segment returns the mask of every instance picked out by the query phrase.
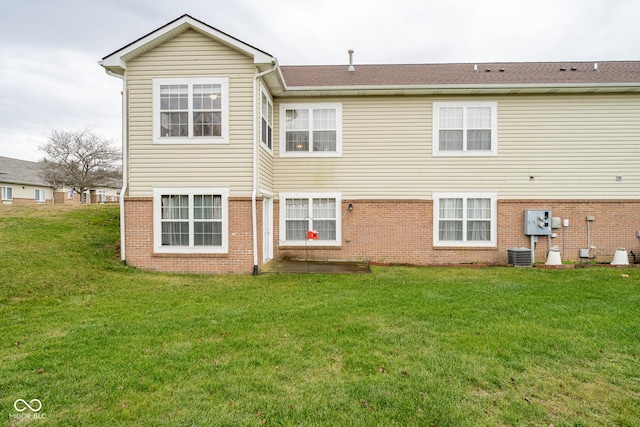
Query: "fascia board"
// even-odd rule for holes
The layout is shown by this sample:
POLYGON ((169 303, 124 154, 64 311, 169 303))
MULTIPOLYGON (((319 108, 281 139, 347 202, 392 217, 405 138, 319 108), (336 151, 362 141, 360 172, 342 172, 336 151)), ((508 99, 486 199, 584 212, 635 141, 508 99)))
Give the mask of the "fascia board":
POLYGON ((640 83, 630 83, 560 84, 506 84, 484 85, 392 85, 348 86, 285 86, 284 92, 279 96, 309 96, 332 95, 398 95, 471 94, 556 93, 586 93, 609 92, 640 92, 640 83))

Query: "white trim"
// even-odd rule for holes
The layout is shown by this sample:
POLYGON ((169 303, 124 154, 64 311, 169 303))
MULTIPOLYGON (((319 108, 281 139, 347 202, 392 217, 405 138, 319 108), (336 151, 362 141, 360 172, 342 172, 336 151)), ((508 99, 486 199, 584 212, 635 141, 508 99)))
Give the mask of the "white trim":
POLYGON ((180 34, 190 28, 197 30, 201 33, 220 41, 239 50, 249 56, 253 57, 254 64, 268 63, 272 63, 274 58, 263 52, 239 40, 234 38, 187 15, 184 15, 176 20, 159 28, 135 42, 120 49, 104 58, 99 64, 105 67, 126 69, 126 63, 122 58, 151 43, 164 41, 166 38, 180 34))
POLYGON ((1 200, 4 201, 12 201, 13 199, 13 187, 9 186, 5 186, 1 187, 1 200), (7 197, 7 189, 11 190, 11 197, 7 197))
POLYGON ((342 123, 342 103, 318 103, 308 102, 306 103, 281 103, 279 109, 279 119, 280 123, 279 130, 279 157, 342 157, 342 140, 343 136, 342 123), (287 109, 305 109, 309 110, 318 109, 336 109, 336 151, 327 152, 317 151, 312 151, 312 144, 310 140, 309 151, 301 152, 294 152, 286 151, 286 133, 285 128, 286 122, 285 118, 287 109))
POLYGON ((262 225, 263 241, 262 256, 263 262, 273 259, 274 249, 273 241, 274 231, 274 223, 273 219, 274 215, 273 208, 273 195, 268 195, 261 192, 263 195, 263 221, 262 225))
POLYGON ((45 203, 46 201, 46 190, 40 188, 36 188, 34 192, 35 194, 34 198, 36 203, 45 203), (38 199, 38 195, 40 195, 43 197, 39 198, 38 199))
POLYGON ((432 106, 433 110, 432 118, 432 155, 435 157, 454 157, 458 156, 467 157, 473 157, 477 156, 482 157, 498 155, 498 147, 497 102, 433 102, 432 106), (491 149, 478 151, 470 150, 466 150, 466 144, 467 136, 466 132, 467 128, 466 120, 467 116, 466 112, 468 107, 480 107, 491 108, 491 149), (441 108, 463 108, 464 113, 463 118, 463 136, 464 146, 463 150, 456 151, 450 150, 439 150, 439 114, 441 108))
POLYGON ((163 78, 153 79, 153 114, 152 118, 153 134, 153 142, 157 144, 222 144, 229 143, 229 77, 200 77, 198 78, 163 78), (192 136, 193 128, 193 109, 192 105, 193 95, 193 86, 199 84, 216 84, 221 86, 221 111, 222 117, 221 128, 221 136, 207 137, 196 137, 192 136), (189 137, 162 137, 160 134, 160 89, 161 85, 188 85, 188 127, 189 137))
POLYGON ((455 192, 433 192, 433 243, 434 247, 497 247, 497 228, 498 224, 497 219, 497 193, 481 193, 467 192, 463 193, 455 192), (465 232, 467 219, 466 206, 466 200, 470 198, 486 198, 491 199, 491 221, 490 240, 485 242, 479 241, 467 241, 465 232), (463 221, 463 241, 439 241, 439 201, 443 198, 460 198, 464 199, 463 210, 464 208, 463 221))
POLYGON ((229 188, 199 188, 192 187, 188 188, 154 188, 153 195, 154 253, 200 253, 223 254, 228 253, 228 239, 229 217, 228 206, 229 188), (210 194, 222 196, 222 242, 221 246, 193 246, 193 195, 208 195, 210 194), (190 244, 188 247, 184 246, 162 246, 161 207, 161 195, 189 195, 189 226, 190 244))
MULTIPOLYGON (((342 194, 337 192, 319 193, 309 192, 307 193, 298 192, 294 193, 279 193, 279 214, 280 246, 306 246, 310 247, 319 246, 340 246, 342 243, 342 223, 341 219, 342 209, 342 194), (310 200, 309 209, 312 209, 312 203, 311 199, 318 198, 332 198, 336 200, 336 240, 286 240, 286 222, 285 213, 286 207, 285 200, 292 198, 306 198, 310 200)), ((307 217, 310 228, 313 218, 307 217)))

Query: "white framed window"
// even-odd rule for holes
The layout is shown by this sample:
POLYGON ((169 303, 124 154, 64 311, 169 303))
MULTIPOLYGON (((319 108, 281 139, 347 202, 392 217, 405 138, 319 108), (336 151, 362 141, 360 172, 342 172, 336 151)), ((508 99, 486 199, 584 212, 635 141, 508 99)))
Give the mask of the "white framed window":
POLYGON ((35 201, 40 203, 44 203, 46 200, 46 193, 44 189, 35 189, 35 201))
POLYGON ((160 188, 154 190, 154 251, 160 253, 228 253, 228 202, 229 192, 228 188, 160 188))
POLYGON ((8 201, 12 201, 13 199, 13 188, 11 187, 2 187, 2 189, 1 200, 8 201))
POLYGON ((68 199, 73 199, 75 194, 75 190, 73 189, 69 189, 68 194, 68 199))
POLYGON ((316 156, 333 157, 342 156, 342 103, 308 103, 304 104, 280 104, 280 156, 285 157, 316 156))
POLYGON ((229 143, 229 112, 228 91, 229 83, 226 77, 216 78, 169 78, 153 80, 153 127, 154 143, 229 143))
POLYGON ((97 193, 98 203, 105 203, 106 201, 106 190, 97 190, 97 193))
POLYGON ((261 106, 260 111, 261 123, 260 140, 263 146, 270 152, 272 152, 273 122, 273 103, 270 97, 264 89, 261 90, 261 106))
POLYGON ((283 246, 341 246, 341 194, 337 193, 281 193, 279 198, 280 208, 280 237, 283 246), (318 240, 307 240, 307 231, 318 231, 318 240))
POLYGON ((433 234, 434 246, 464 246, 493 247, 497 245, 497 193, 433 193, 433 207, 434 205, 433 220, 433 234))
POLYGON ((433 102, 433 156, 497 156, 497 102, 433 102))

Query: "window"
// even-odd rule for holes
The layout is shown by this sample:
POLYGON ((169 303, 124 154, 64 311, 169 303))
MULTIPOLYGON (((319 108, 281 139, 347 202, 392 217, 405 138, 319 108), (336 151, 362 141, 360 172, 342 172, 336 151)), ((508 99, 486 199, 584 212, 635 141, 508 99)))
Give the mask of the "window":
POLYGON ((474 102, 470 103, 458 102, 443 103, 433 102, 433 156, 463 155, 474 156, 489 156, 497 154, 497 102, 474 102))
POLYGON ((74 189, 69 189, 68 194, 68 199, 73 199, 75 194, 75 193, 74 189))
POLYGON ((261 141, 264 146, 270 151, 272 150, 272 138, 273 130, 272 132, 273 114, 273 105, 271 100, 264 90, 261 93, 261 141))
POLYGON ((341 244, 341 195, 333 193, 320 193, 314 194, 292 193, 286 194, 280 193, 280 239, 284 241, 283 245, 336 246, 341 244), (307 240, 307 233, 310 229, 318 232, 318 240, 307 240))
POLYGON ((97 191, 98 203, 105 203, 106 201, 106 190, 99 190, 97 191))
POLYGON ((280 134, 280 155, 285 156, 304 156, 308 155, 321 156, 340 156, 342 152, 342 104, 332 103, 330 104, 282 104, 280 108, 281 127, 280 134))
POLYGON ((38 202, 42 203, 46 201, 46 194, 45 190, 41 189, 35 189, 35 201, 38 202))
POLYGON ((226 253, 228 249, 228 189, 210 188, 202 189, 154 189, 154 246, 156 252, 175 253, 226 253))
POLYGON ((3 200, 9 201, 13 200, 13 194, 12 187, 2 187, 2 191, 1 198, 3 200))
POLYGON ((434 246, 496 246, 497 198, 496 193, 434 193, 434 246))
POLYGON ((182 79, 154 79, 153 86, 154 128, 154 141, 158 143, 210 143, 217 142, 224 143, 228 142, 229 129, 228 98, 228 78, 198 78, 192 79, 184 78, 182 79))

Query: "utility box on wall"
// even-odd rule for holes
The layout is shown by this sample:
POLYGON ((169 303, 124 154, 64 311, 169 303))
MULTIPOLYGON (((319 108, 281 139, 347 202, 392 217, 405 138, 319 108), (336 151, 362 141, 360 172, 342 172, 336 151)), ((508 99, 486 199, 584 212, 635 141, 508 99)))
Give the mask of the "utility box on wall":
POLYGON ((552 223, 551 210, 524 210, 524 226, 525 230, 524 234, 530 236, 551 235, 552 231, 552 223))

